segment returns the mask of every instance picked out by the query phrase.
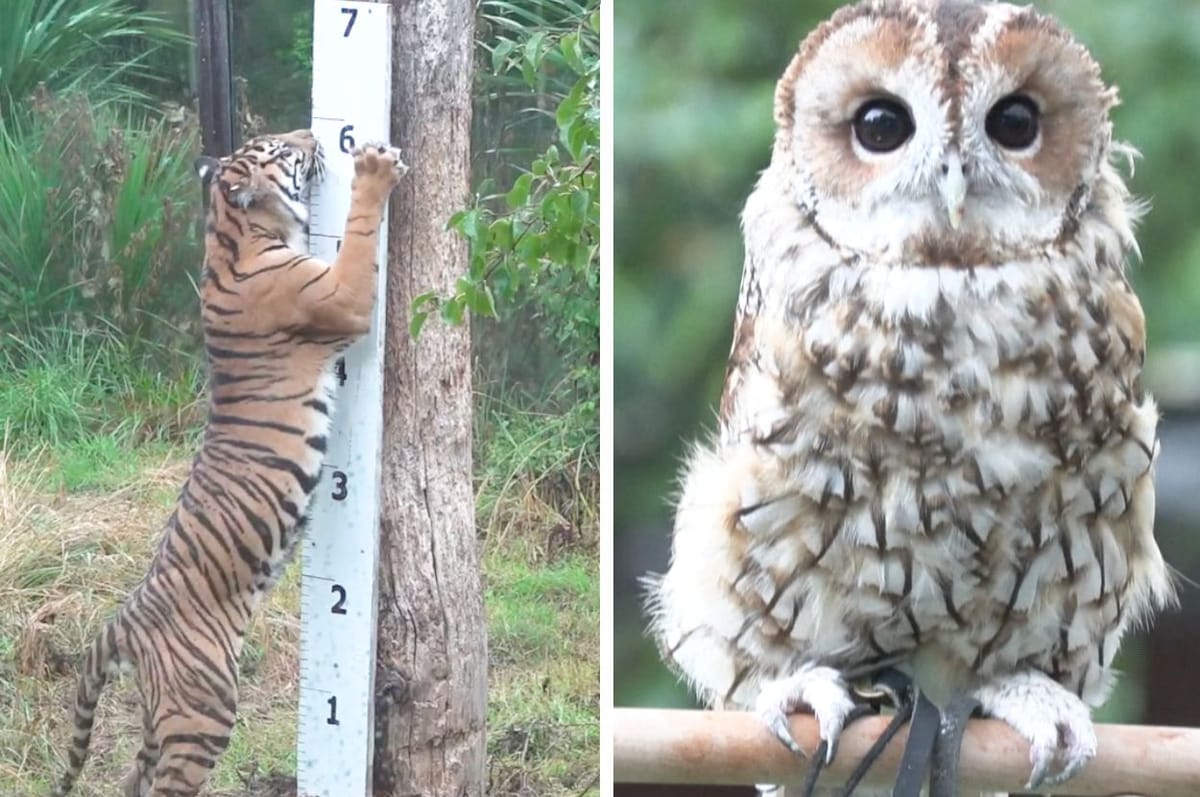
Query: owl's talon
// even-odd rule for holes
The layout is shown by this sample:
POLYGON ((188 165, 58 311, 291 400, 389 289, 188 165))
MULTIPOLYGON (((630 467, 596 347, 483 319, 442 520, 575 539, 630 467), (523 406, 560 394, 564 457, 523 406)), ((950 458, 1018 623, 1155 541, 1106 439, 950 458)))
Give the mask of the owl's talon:
POLYGON ((1062 783, 1077 774, 1096 755, 1097 739, 1088 708, 1079 697, 1041 672, 1016 673, 976 692, 985 713, 1007 723, 1030 743, 1031 772, 1026 788, 1033 790, 1062 783))
POLYGON ((836 752, 837 742, 847 718, 855 707, 842 676, 832 668, 807 664, 788 677, 767 683, 761 690, 756 701, 756 712, 778 740, 796 755, 803 757, 809 756, 792 736, 788 714, 804 707, 810 708, 817 720, 821 739, 826 745, 825 765, 831 763, 836 752))
POLYGON ((802 758, 806 758, 807 754, 794 738, 791 732, 787 715, 782 710, 776 709, 764 712, 760 712, 760 716, 774 736, 793 753, 802 758))

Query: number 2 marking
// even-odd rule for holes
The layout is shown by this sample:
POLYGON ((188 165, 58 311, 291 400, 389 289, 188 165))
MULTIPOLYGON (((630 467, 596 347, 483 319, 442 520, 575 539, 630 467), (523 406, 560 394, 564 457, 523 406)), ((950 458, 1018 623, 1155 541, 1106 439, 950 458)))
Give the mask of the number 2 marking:
POLYGON ((331 592, 337 595, 338 599, 332 607, 331 612, 335 614, 345 615, 346 613, 344 606, 347 596, 345 588, 339 584, 333 584, 331 587, 331 592))
POLYGON ((357 17, 358 10, 353 8, 342 8, 340 12, 349 16, 343 36, 344 38, 349 36, 357 17))

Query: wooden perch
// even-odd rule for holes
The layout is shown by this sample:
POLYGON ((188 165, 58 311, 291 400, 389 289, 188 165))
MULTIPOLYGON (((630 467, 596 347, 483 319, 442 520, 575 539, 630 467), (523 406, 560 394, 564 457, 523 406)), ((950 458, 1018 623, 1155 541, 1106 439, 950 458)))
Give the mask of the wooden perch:
MULTIPOLYGON (((614 778, 615 783, 794 784, 801 782, 808 765, 787 751, 752 713, 618 708, 612 711, 614 778)), ((1151 795, 1155 797, 1193 797, 1200 794, 1200 729, 1125 725, 1097 725, 1098 754, 1078 776, 1056 789, 1054 793, 1076 795, 1151 795)), ((992 720, 972 720, 966 730, 961 761, 962 794, 978 791, 1022 791, 1030 770, 1027 743, 1006 724, 992 720)), ((843 781, 887 724, 889 716, 871 716, 852 723, 842 735, 837 758, 822 777, 823 785, 836 785, 843 781)), ((896 736, 873 767, 864 785, 883 786, 893 781, 908 733, 906 728, 896 736)), ((819 742, 816 722, 811 715, 792 716, 793 735, 805 750, 814 750, 819 742)))

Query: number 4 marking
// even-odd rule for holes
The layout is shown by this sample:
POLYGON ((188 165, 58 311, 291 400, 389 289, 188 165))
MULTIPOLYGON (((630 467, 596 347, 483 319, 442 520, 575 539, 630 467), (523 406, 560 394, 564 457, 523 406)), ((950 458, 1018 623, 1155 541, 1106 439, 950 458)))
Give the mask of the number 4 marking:
POLYGON ((349 15, 349 17, 343 36, 347 38, 350 34, 356 20, 358 12, 358 9, 350 8, 342 8, 341 13, 349 15))

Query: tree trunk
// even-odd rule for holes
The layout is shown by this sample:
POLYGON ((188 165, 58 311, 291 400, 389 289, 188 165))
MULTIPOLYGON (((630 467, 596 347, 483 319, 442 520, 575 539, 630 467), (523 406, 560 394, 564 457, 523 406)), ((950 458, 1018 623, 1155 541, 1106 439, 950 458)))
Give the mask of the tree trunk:
POLYGON ((470 0, 390 0, 393 10, 392 143, 402 148, 409 170, 390 205, 381 513, 381 536, 375 718, 374 797, 407 797, 411 795, 480 795, 484 794, 487 644, 472 484, 472 420, 470 334, 467 325, 452 327, 432 318, 414 343, 408 332, 410 302, 424 291, 452 292, 454 280, 468 268, 465 242, 444 229, 445 221, 467 203, 469 194, 473 66, 474 3, 470 0))

